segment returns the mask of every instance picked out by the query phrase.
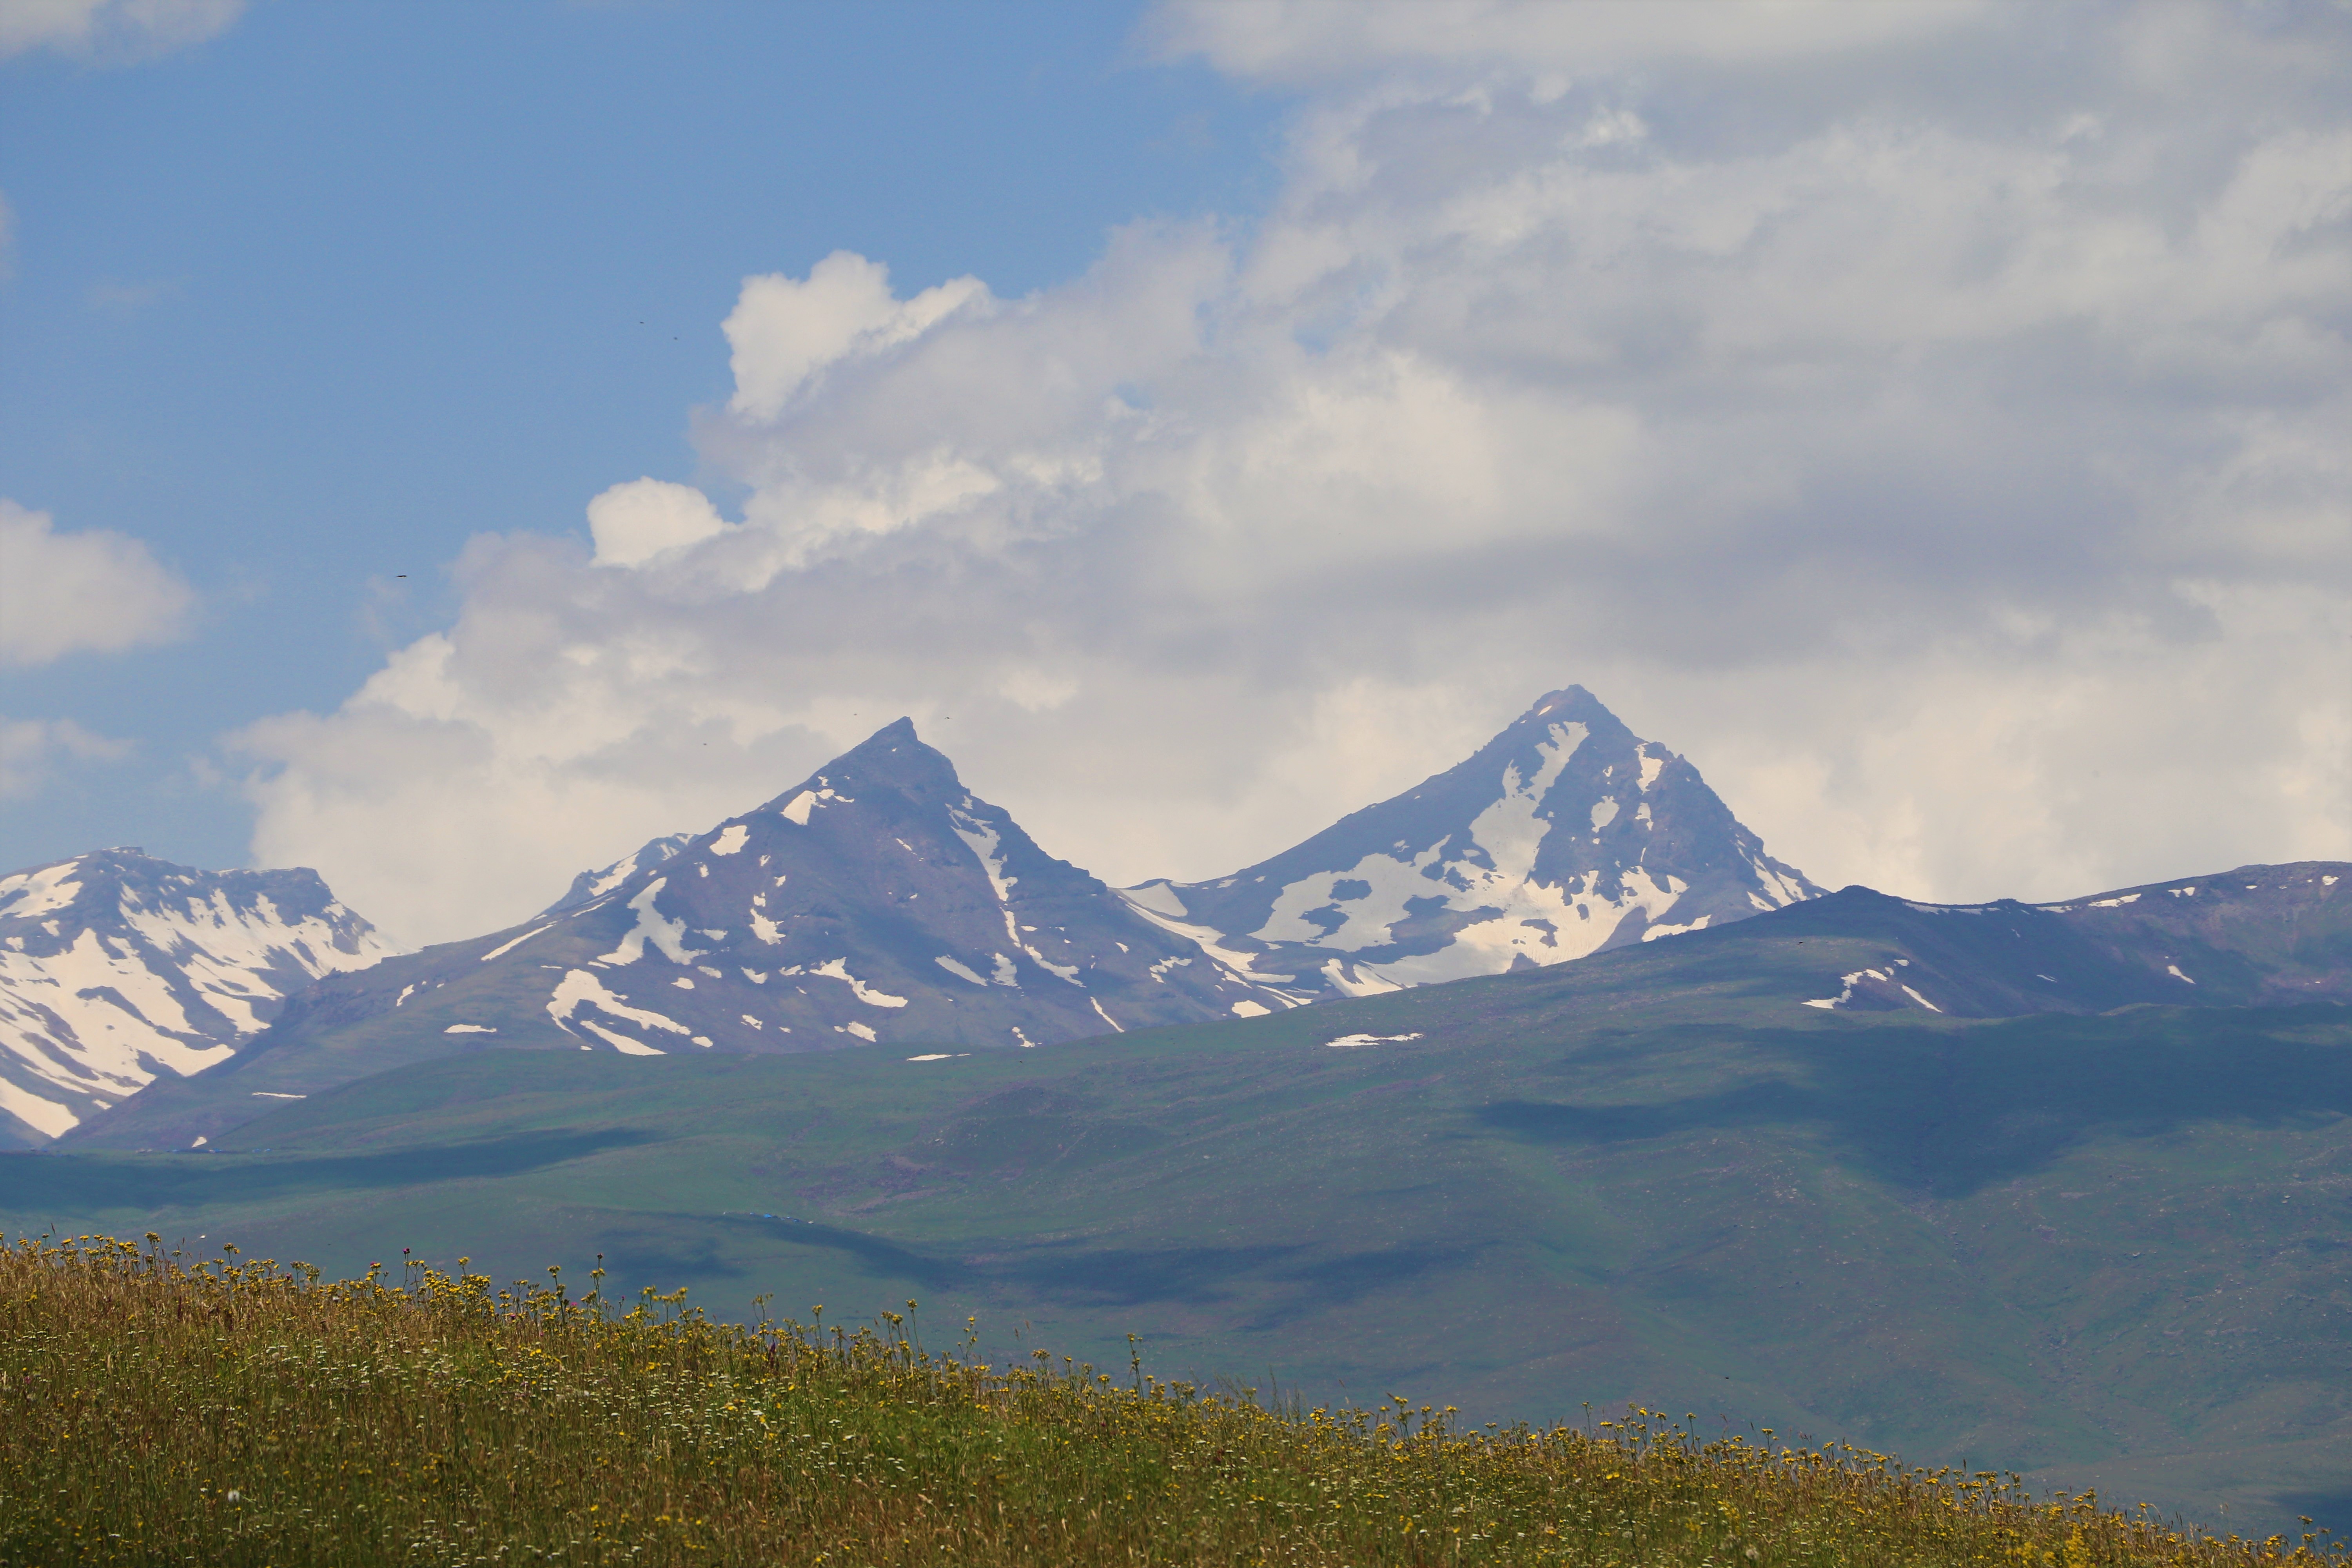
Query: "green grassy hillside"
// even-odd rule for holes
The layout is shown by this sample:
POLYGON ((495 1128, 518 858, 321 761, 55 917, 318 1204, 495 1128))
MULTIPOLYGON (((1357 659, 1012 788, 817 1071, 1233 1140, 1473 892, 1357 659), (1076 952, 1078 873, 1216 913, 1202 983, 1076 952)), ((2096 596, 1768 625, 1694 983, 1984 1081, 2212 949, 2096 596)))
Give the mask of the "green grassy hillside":
POLYGON ((1867 1449, 1801 1447, 1769 1431, 1705 1439, 1650 1411, 1578 1427, 1473 1426, 1402 1397, 1337 1411, 1221 1397, 1150 1377, 1136 1359, 1110 1373, 1038 1351, 1003 1367, 975 1363, 971 1335, 944 1356, 921 1348, 916 1300, 855 1334, 790 1322, 722 1326, 650 1291, 623 1315, 587 1280, 499 1289, 488 1276, 414 1267, 323 1286, 312 1270, 85 1238, 0 1251, 0 1563, 483 1564, 495 1563, 964 1564, 1616 1564, 2231 1568, 2342 1563, 2325 1534, 2221 1541, 2088 1498, 2027 1500, 2011 1477, 1907 1468, 1867 1449))
MULTIPOLYGON (((513 1279, 603 1256, 616 1285, 690 1286, 693 1300, 740 1316, 755 1298, 860 1315, 910 1296, 980 1329, 993 1352, 1035 1345, 1120 1363, 1131 1331, 1162 1375, 1280 1384, 1320 1401, 1403 1394, 1497 1420, 1547 1421, 1632 1400, 1717 1422, 1844 1437, 1919 1461, 2021 1469, 2045 1484, 2110 1484, 2231 1528, 2275 1528, 2307 1511, 2352 1526, 2352 1014, 2339 1005, 1976 1021, 1770 1006, 1788 967, 1753 942, 1754 963, 1575 965, 1209 1027, 918 1062, 896 1054, 622 1059, 593 1053, 485 1052, 416 1065, 291 1103, 243 1128, 234 1154, 16 1156, 0 1167, 0 1216, 13 1231, 146 1230, 354 1271, 407 1247, 513 1279), (1359 1032, 1417 1037, 1333 1047, 1359 1032)), ((1820 938, 1808 963, 1856 968, 1868 944, 1820 938)))

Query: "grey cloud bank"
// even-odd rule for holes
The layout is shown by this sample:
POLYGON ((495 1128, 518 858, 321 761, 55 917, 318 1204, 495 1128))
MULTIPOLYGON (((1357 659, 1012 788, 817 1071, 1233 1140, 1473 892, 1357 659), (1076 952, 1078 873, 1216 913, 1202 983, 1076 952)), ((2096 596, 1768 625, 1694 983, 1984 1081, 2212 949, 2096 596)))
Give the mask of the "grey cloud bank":
POLYGON ((2352 853, 2346 455, 2352 133, 2336 100, 2352 26, 2333 9, 1800 7, 1776 30, 1735 11, 1419 5, 1170 8, 1151 37, 1242 77, 1304 86, 1274 207, 1250 225, 1145 220, 1115 234, 1085 277, 1013 300, 968 278, 900 299, 879 257, 749 279, 726 324, 737 394, 696 416, 698 482, 633 478, 585 501, 592 542, 512 533, 474 542, 456 625, 404 649, 334 714, 280 716, 247 730, 259 863, 316 865, 343 898, 412 942, 488 930, 546 903, 576 868, 740 810, 902 712, 1060 854, 1118 883, 1229 872, 1462 758, 1538 692, 1575 680, 1691 760, 1780 855, 1829 886, 1855 879, 1930 899, 2048 898, 2232 863, 2352 853))

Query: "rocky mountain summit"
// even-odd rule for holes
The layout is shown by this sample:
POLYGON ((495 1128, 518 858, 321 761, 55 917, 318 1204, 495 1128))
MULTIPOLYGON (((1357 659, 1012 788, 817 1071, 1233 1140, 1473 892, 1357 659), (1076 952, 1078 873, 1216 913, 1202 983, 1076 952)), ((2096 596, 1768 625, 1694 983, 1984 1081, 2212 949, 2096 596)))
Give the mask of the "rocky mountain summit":
POLYGON ((1171 931, 1191 937, 1237 972, 1302 999, 1360 994, 1559 963, 1681 931, 1708 929, 1819 896, 1823 889, 1769 854, 1684 757, 1633 733, 1581 686, 1549 692, 1468 760, 1402 795, 1355 813, 1288 850, 1223 878, 1187 885, 1157 880, 1125 890, 1132 904, 1171 931))
MULTIPOLYGON (((950 762, 901 719, 777 798, 677 846, 660 839, 588 882, 588 896, 476 959, 463 992, 497 973, 559 973, 532 1021, 589 1044, 645 1052, 725 1045, 733 1049, 815 1049, 877 1041, 1007 1047, 1272 1009, 1284 1002, 1141 918, 1099 879, 1046 854, 1008 814, 966 790, 950 762)), ((462 1005, 440 961, 419 955, 416 982, 435 1013, 462 1005)), ((512 1030, 506 1015, 479 1023, 512 1030)))
POLYGON ((287 996, 324 975, 363 968, 393 953, 368 922, 338 902, 316 873, 307 869, 213 872, 175 865, 127 847, 99 851, 0 877, 0 1142, 22 1146, 51 1140, 163 1076, 185 1077, 224 1062, 280 1014, 287 996))

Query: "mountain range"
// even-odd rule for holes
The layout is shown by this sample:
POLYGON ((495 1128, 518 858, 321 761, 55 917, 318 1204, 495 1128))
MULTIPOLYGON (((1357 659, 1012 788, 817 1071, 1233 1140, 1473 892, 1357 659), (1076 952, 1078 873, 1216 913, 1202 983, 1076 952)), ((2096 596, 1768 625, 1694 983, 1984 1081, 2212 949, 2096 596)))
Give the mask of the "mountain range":
POLYGON ((2205 1005, 2340 997, 2351 983, 2340 954, 2296 946, 2295 931, 2340 874, 2335 868, 2252 868, 2043 905, 1929 906, 1853 889, 1833 897, 1767 851, 1683 757, 1633 732, 1585 689, 1549 692, 1465 762, 1230 877, 1117 889, 1045 852, 1008 813, 966 789, 951 763, 901 719, 765 804, 697 834, 668 835, 576 878, 562 898, 520 926, 395 955, 310 872, 202 873, 111 850, 0 881, 0 1089, 16 1142, 182 1148, 215 1140, 274 1104, 411 1061, 493 1046, 623 1052, 788 1052, 899 1046, 939 1051, 1024 1047, 1164 1025, 1210 1021, 1565 962, 1761 917, 1829 935, 1900 932, 1885 963, 1824 975, 1807 1005, 1825 1010, 1915 1009, 1964 1017, 2100 1010, 2142 1002, 2205 1005))
MULTIPOLYGON (((1160 1024, 1239 1016, 1450 977, 1567 961, 1610 946, 1740 918, 1821 890, 1769 857, 1685 760, 1632 733, 1581 687, 1549 693, 1470 759, 1258 866, 1206 883, 1116 889, 1045 853, 1009 814, 967 791, 951 764, 901 720, 758 808, 698 833, 658 837, 616 862, 580 873, 563 895, 523 925, 397 957, 347 910, 331 942, 285 930, 255 936, 256 951, 289 954, 239 971, 252 1013, 193 1026, 204 1043, 167 1049, 150 1028, 129 1059, 24 1009, 0 1018, 0 1055, 21 1086, 9 1131, 24 1144, 60 1135, 155 1077, 192 1075, 250 1044, 279 1065, 326 1036, 362 1032, 386 1062, 475 1043, 569 1045, 635 1053, 696 1049, 789 1051, 908 1042, 962 1047, 1024 1047, 1160 1024)), ((30 932, 16 951, 16 983, 78 1000, 92 984, 75 943, 116 942, 128 917, 89 906, 48 910, 56 930, 30 932)), ((234 900, 255 873, 210 874, 153 863, 140 875, 234 900)), ((110 886, 123 862, 97 855, 19 875, 110 886)), ((158 985, 198 984, 215 963, 189 947, 190 978, 173 978, 173 949, 149 948, 141 961, 158 985)), ((278 900, 297 924, 332 901, 313 874, 278 900)), ((247 1093, 305 1093, 323 1080, 308 1070, 247 1093)), ((379 1059, 338 1050, 330 1079, 379 1059)))
POLYGON ((906 1042, 1012 1048, 1151 1025, 1263 1013, 1292 1003, 1241 977, 1142 917, 1098 879, 1048 855, 1003 810, 967 791, 950 763, 899 720, 772 801, 683 840, 656 840, 622 862, 575 880, 573 893, 523 926, 396 957, 307 993, 285 1018, 279 1036, 382 1021, 402 1032, 647 1054, 677 1050, 800 1051, 906 1042))

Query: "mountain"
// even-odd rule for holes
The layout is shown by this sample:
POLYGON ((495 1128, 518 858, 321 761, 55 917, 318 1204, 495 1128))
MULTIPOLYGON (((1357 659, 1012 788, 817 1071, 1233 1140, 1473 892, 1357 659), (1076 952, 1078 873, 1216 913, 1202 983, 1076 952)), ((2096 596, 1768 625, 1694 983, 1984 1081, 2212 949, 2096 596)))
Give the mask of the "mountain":
POLYGON ((1294 1005, 1289 997, 1242 977, 1141 915, 1096 877, 1045 853, 1005 812, 965 790, 950 763, 902 719, 766 804, 692 837, 667 857, 654 845, 588 881, 589 898, 506 931, 403 956, 314 985, 225 1070, 113 1111, 75 1139, 101 1146, 185 1147, 246 1121, 277 1097, 304 1095, 404 1062, 491 1045, 611 1050, 635 1055, 710 1050, 766 1053, 914 1044, 934 1052, 1034 1046, 1145 1026, 1266 1013, 1294 1005))
POLYGON ((581 871, 562 898, 541 912, 537 919, 545 919, 580 908, 612 892, 640 871, 672 859, 693 841, 690 834, 658 836, 630 855, 605 867, 581 871))
POLYGON ((1171 932, 1192 938, 1238 973, 1303 999, 1360 994, 1559 963, 1681 931, 1716 927, 1818 896, 1823 890, 1767 853, 1684 757, 1636 736, 1582 687, 1549 693, 1465 762, 1398 796, 1355 813, 1286 851, 1224 878, 1185 885, 1159 879, 1125 890, 1134 906, 1171 932))
POLYGON ((362 968, 393 952, 365 921, 341 904, 313 870, 207 872, 150 858, 137 847, 117 847, 15 872, 0 881, 0 1145, 40 1144, 135 1093, 162 1075, 193 1075, 220 1064, 278 1015, 288 995, 323 975, 362 968))
POLYGON ((1872 962, 1840 973, 1802 1003, 1811 1008, 1853 1012, 1921 1011, 1969 1017, 2102 1012, 2132 1005, 2242 1006, 2352 1000, 2352 867, 2335 861, 2251 866, 2041 906, 2005 900, 1976 905, 1937 905, 1896 899, 1856 886, 1780 912, 1751 933, 1800 943, 1809 937, 1874 941, 1883 944, 1872 962))

